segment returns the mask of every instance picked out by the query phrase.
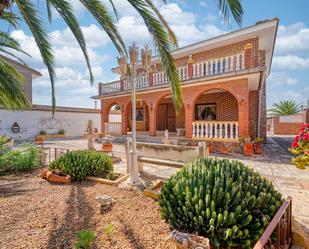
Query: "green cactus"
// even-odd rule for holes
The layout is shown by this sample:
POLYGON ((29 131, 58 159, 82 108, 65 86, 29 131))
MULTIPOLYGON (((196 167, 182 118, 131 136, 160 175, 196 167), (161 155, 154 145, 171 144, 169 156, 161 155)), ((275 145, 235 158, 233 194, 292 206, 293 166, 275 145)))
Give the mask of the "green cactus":
POLYGON ((235 161, 212 159, 200 159, 187 165, 171 177, 164 185, 161 191, 159 203, 162 217, 172 228, 183 232, 198 233, 199 235, 208 237, 213 245, 217 247, 236 247, 251 248, 256 240, 260 237, 269 222, 283 202, 281 194, 275 190, 271 182, 263 178, 257 173, 239 161, 235 161))
POLYGON ((62 172, 71 176, 73 180, 81 180, 88 176, 97 176, 105 172, 109 172, 113 171, 113 166, 111 158, 107 154, 95 151, 89 150, 81 150, 77 151, 72 151, 63 155, 57 159, 52 162, 49 167, 50 170, 58 169, 62 172))

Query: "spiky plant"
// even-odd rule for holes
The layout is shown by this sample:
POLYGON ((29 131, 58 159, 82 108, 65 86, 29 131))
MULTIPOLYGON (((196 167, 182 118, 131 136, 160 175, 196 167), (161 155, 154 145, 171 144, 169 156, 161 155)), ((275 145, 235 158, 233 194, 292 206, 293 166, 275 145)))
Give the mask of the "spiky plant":
POLYGON ((286 100, 282 101, 277 102, 279 103, 274 103, 272 106, 272 108, 268 110, 269 114, 273 116, 290 115, 299 113, 301 110, 300 106, 293 100, 286 100))
POLYGON ((280 193, 276 191, 271 183, 267 180, 242 163, 237 161, 210 159, 200 159, 184 167, 169 179, 164 185, 161 191, 159 203, 163 219, 174 229, 185 232, 194 233, 208 237, 213 245, 217 247, 221 246, 226 247, 241 247, 250 248, 261 235, 268 224, 282 203, 282 198, 280 193))
MULTIPOLYGON (((128 3, 139 13, 153 38, 156 47, 159 54, 162 66, 166 73, 167 77, 171 84, 174 105, 177 112, 181 109, 182 103, 182 99, 181 82, 177 70, 176 65, 171 53, 173 48, 177 45, 177 40, 175 35, 168 25, 166 21, 151 0, 127 0, 128 3)), ((46 29, 43 24, 43 20, 38 14, 38 8, 35 1, 27 0, 1 0, 0 3, 4 5, 4 10, 13 10, 12 5, 16 6, 21 15, 22 20, 27 24, 34 37, 36 43, 40 51, 43 61, 47 68, 49 73, 51 83, 53 112, 56 105, 54 79, 55 79, 54 64, 54 56, 46 29)), ((80 0, 80 1, 106 32, 121 55, 127 54, 126 48, 115 24, 115 20, 109 11, 107 6, 99 0, 80 0)), ((47 15, 50 22, 52 21, 52 7, 56 10, 71 30, 80 46, 86 60, 90 75, 90 83, 94 82, 87 52, 84 38, 78 22, 72 10, 72 7, 69 0, 46 0, 46 5, 47 15)), ((217 0, 219 9, 223 15, 225 20, 229 20, 231 14, 239 25, 243 13, 240 0, 217 0)), ((109 0, 116 15, 117 17, 117 12, 113 0, 109 0)), ((4 11, 0 9, 0 16, 4 11)))

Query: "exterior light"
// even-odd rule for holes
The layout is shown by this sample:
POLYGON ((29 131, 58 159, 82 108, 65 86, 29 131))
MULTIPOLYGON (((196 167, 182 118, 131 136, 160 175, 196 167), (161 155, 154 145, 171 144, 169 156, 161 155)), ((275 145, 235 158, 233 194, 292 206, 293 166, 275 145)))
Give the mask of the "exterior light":
POLYGON ((152 56, 152 51, 153 50, 149 49, 148 45, 145 45, 145 46, 144 50, 143 48, 141 52, 142 60, 142 65, 145 70, 147 70, 150 64, 151 64, 152 56))
POLYGON ((121 76, 123 76, 127 74, 127 58, 124 56, 120 57, 117 57, 118 65, 120 70, 121 76))
POLYGON ((137 47, 135 42, 134 41, 130 47, 129 45, 129 49, 130 63, 131 65, 135 65, 138 61, 139 53, 139 48, 137 47))

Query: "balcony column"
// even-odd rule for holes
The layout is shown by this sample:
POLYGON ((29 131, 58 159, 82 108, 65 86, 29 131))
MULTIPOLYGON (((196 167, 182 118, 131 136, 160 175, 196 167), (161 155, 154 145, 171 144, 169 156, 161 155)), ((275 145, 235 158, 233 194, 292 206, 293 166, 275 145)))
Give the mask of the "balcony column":
POLYGON ((186 103, 184 108, 185 116, 185 134, 186 138, 191 139, 192 137, 192 128, 193 116, 194 106, 193 106, 188 103, 186 103))
POLYGON ((188 66, 188 79, 192 79, 193 77, 193 67, 194 59, 193 61, 192 56, 190 53, 189 58, 187 62, 188 66))
POLYGON ((244 62, 245 69, 250 69, 252 66, 252 45, 251 43, 247 43, 244 48, 245 52, 245 57, 244 55, 245 64, 244 62))
POLYGON ((120 91, 123 91, 124 89, 124 77, 121 77, 120 80, 120 91))
POLYGON ((127 133, 127 128, 128 118, 127 113, 123 104, 121 107, 121 123, 122 131, 122 135, 126 135, 127 133))
POLYGON ((148 74, 148 82, 149 86, 152 86, 153 84, 153 73, 150 69, 150 72, 148 74))

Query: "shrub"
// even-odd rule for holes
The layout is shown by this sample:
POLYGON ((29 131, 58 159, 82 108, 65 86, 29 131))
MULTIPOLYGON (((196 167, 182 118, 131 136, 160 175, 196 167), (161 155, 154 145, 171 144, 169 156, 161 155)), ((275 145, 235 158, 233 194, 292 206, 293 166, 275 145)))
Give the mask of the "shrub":
POLYGON ((65 133, 65 131, 63 130, 59 130, 58 133, 58 135, 64 135, 65 133))
POLYGON ((94 233, 92 231, 86 230, 82 230, 78 232, 77 235, 78 240, 77 241, 75 244, 75 248, 80 249, 86 249, 90 248, 93 241, 95 237, 94 233))
POLYGON ((47 135, 47 132, 43 130, 42 130, 38 133, 41 135, 47 135))
POLYGON ((295 155, 297 155, 297 157, 293 158, 292 161, 298 168, 304 169, 306 167, 304 166, 309 166, 309 124, 304 124, 301 128, 299 134, 294 138, 294 142, 291 144, 291 148, 289 148, 289 151, 293 153, 295 155))
POLYGON ((3 173, 9 171, 24 171, 33 169, 39 166, 40 164, 40 153, 38 149, 34 146, 32 145, 22 145, 20 148, 8 151, 1 156, 0 157, 0 173, 3 173))
POLYGON ((259 238, 282 203, 282 198, 280 193, 275 190, 272 184, 248 167, 237 161, 220 160, 210 159, 200 159, 186 166, 170 178, 164 185, 161 191, 159 203, 161 210, 161 215, 172 228, 183 232, 198 233, 199 235, 208 237, 214 246, 233 247, 251 247, 255 241, 259 238))
POLYGON ((87 150, 81 150, 79 151, 72 151, 63 155, 51 163, 49 168, 52 170, 57 169, 66 174, 69 174, 72 178, 72 180, 81 180, 88 176, 97 176, 105 172, 109 172, 113 170, 112 160, 107 154, 95 151, 87 150))

